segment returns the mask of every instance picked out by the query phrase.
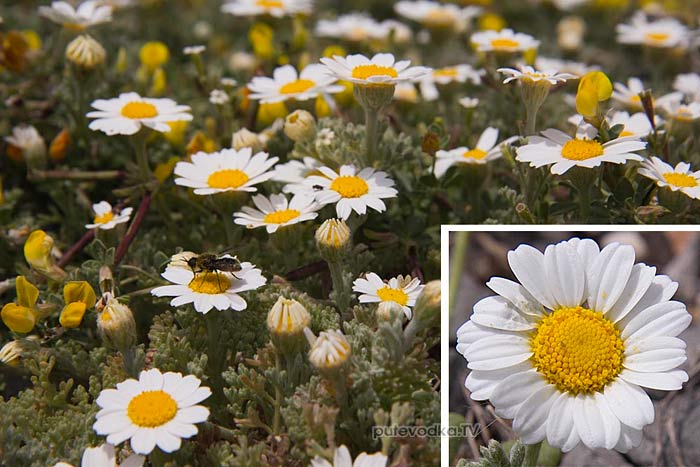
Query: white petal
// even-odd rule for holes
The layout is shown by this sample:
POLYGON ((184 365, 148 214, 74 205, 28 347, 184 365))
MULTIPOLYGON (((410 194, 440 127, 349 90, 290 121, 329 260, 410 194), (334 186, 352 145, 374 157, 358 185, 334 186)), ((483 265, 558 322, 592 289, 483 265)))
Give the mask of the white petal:
POLYGON ((492 277, 486 284, 489 288, 509 301, 520 311, 525 314, 537 317, 542 316, 544 310, 542 306, 522 285, 510 280, 498 277, 492 277))
POLYGON ((532 444, 540 441, 545 438, 546 434, 547 422, 550 412, 552 406, 560 394, 553 385, 548 384, 532 393, 520 407, 517 412, 513 421, 513 429, 520 434, 524 444, 532 444))
POLYGON ((610 408, 617 418, 624 424, 636 429, 642 429, 644 425, 652 423, 654 419, 654 412, 653 405, 649 397, 644 390, 637 386, 628 383, 618 378, 605 387, 603 394, 608 403, 610 408))
POLYGON ((465 356, 469 362, 468 368, 474 370, 490 370, 508 367, 527 360, 532 354, 529 344, 527 340, 517 336, 512 336, 505 335, 501 336, 495 336, 477 341, 466 349, 465 356))
POLYGON ((516 373, 504 379, 494 390, 490 399, 496 410, 499 415, 506 418, 513 418, 521 406, 530 395, 548 385, 543 376, 533 369, 528 371, 520 373, 516 373))
POLYGON ((525 289, 542 304, 550 309, 556 309, 556 302, 552 296, 546 280, 546 275, 544 265, 544 255, 539 251, 533 247, 528 245, 520 245, 514 250, 508 252, 508 262, 514 274, 525 289))
POLYGON ((659 336, 676 336, 685 329, 690 323, 692 319, 683 303, 674 301, 670 301, 652 306, 640 312, 635 316, 630 319, 621 332, 621 336, 627 345, 632 345, 632 342, 648 337, 659 336))
POLYGON ((619 377, 632 384, 634 384, 652 389, 663 390, 678 390, 682 388, 682 384, 688 381, 688 376, 686 372, 682 370, 677 370, 666 372, 653 373, 647 372, 639 372, 627 369, 620 372, 619 377))
POLYGON ((499 296, 493 296, 482 299, 474 305, 473 313, 470 319, 477 324, 488 327, 493 328, 511 331, 524 331, 534 329, 534 324, 530 322, 513 307, 511 303, 504 298, 499 296))
POLYGON ((565 242, 554 245, 549 245, 546 249, 544 255, 544 261, 546 278, 553 296, 557 303, 562 307, 575 307, 583 303, 586 281, 585 267, 573 246, 565 242))
POLYGON ((634 263, 635 255, 633 247, 626 245, 621 245, 614 243, 605 247, 591 265, 588 275, 588 304, 591 309, 605 313, 610 310, 625 290, 634 263))

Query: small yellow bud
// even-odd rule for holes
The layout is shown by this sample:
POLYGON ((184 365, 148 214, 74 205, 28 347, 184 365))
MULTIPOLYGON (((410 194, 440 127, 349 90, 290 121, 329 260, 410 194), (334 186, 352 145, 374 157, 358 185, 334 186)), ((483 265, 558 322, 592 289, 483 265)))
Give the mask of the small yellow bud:
POLYGON ((117 74, 121 74, 125 72, 128 66, 128 56, 125 48, 121 47, 118 51, 117 58, 115 66, 115 70, 117 74))
POLYGON ((61 313, 59 319, 61 326, 68 329, 79 327, 87 308, 86 303, 76 302, 66 304, 61 313))
POLYGON ((106 59, 106 52, 102 45, 89 35, 79 35, 67 45, 65 53, 66 59, 77 66, 89 69, 93 68, 104 63, 106 59))
POLYGON ((24 30, 20 33, 22 33, 30 51, 39 51, 42 47, 42 42, 41 38, 37 32, 33 30, 24 30))
POLYGON ((439 322, 441 302, 441 280, 434 280, 427 283, 418 297, 414 309, 414 320, 421 320, 426 321, 439 322))
POLYGON ((319 95, 315 100, 314 105, 314 109, 315 113, 318 118, 322 118, 330 116, 332 113, 331 105, 330 105, 328 100, 333 99, 328 96, 319 95))
POLYGON ((269 312, 267 318, 267 326, 271 334, 279 336, 293 336, 300 335, 306 327, 310 324, 311 316, 303 305, 294 299, 290 299, 280 296, 269 312))
POLYGON ((347 361, 351 353, 351 347, 345 336, 338 330, 330 330, 321 332, 317 338, 313 334, 309 328, 305 328, 304 332, 311 346, 309 353, 309 362, 320 371, 335 370, 343 366, 347 361))
POLYGON ((607 100, 611 97, 613 89, 612 84, 610 80, 605 73, 598 71, 592 71, 583 76, 580 81, 576 97, 576 107, 578 112, 585 117, 592 118, 598 114, 598 107, 599 103, 607 100))
POLYGON ((341 46, 339 45, 331 45, 326 47, 323 51, 322 56, 327 58, 331 58, 336 55, 339 56, 346 56, 347 54, 346 50, 341 46))
POLYGON ((152 84, 150 90, 150 95, 155 96, 161 96, 165 92, 167 85, 167 77, 165 72, 163 68, 157 68, 153 73, 153 79, 152 84))
POLYGON ((478 21, 478 28, 481 30, 490 30, 499 31, 503 29, 507 26, 506 20, 501 16, 495 13, 487 12, 480 17, 478 21))
POLYGON ((291 139, 296 142, 299 142, 312 139, 315 135, 316 131, 316 122, 313 116, 308 112, 304 110, 297 110, 287 116, 285 120, 284 133, 291 139))
POLYGON ((351 232, 346 222, 340 219, 328 219, 316 230, 315 237, 317 247, 323 258, 327 261, 339 261, 345 256, 352 246, 351 243, 351 232))
POLYGON ((162 133, 159 133, 171 144, 175 146, 182 146, 184 142, 185 133, 188 126, 188 121, 181 121, 165 122, 170 127, 170 131, 162 133))
POLYGON ((14 332, 21 333, 28 333, 33 329, 36 323, 36 316, 33 310, 30 308, 13 303, 8 303, 1 310, 0 314, 5 325, 14 332))
POLYGON ((273 58, 275 54, 275 49, 273 41, 274 37, 274 32, 271 27, 263 23, 255 23, 249 31, 248 37, 256 56, 263 60, 268 60, 273 58))
POLYGON ((378 320, 390 322, 396 319, 400 316, 404 316, 403 307, 396 302, 392 301, 383 301, 378 304, 376 312, 378 320))
POLYGON ((110 298, 103 310, 99 314, 97 318, 97 325, 98 331, 102 339, 105 344, 120 351, 129 349, 135 345, 136 341, 136 326, 133 314, 129 307, 120 303, 114 298, 110 298))
POLYGON ((66 127, 51 141, 49 148, 49 157, 54 161, 62 161, 65 157, 67 150, 71 143, 71 137, 70 132, 66 127))
POLYGON ((139 53, 139 57, 142 65, 152 72, 155 71, 163 65, 168 62, 170 53, 168 48, 164 43, 157 41, 151 41, 142 46, 139 53))
POLYGON ((216 151, 217 147, 216 142, 206 136, 203 132, 197 131, 190 140, 186 148, 186 152, 188 157, 198 152, 202 151, 207 153, 216 151))
POLYGON ((258 108, 257 115, 257 123, 262 127, 269 126, 276 120, 285 118, 288 113, 287 107, 285 106, 284 102, 278 102, 276 103, 261 103, 258 108))

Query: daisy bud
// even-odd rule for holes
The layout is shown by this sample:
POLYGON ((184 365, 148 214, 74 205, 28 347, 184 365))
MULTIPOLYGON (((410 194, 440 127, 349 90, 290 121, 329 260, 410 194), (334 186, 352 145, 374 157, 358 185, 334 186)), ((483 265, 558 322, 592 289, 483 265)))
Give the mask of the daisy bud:
POLYGON ((254 55, 244 52, 234 52, 230 57, 228 63, 229 68, 235 71, 248 72, 252 72, 257 65, 257 61, 254 55))
POLYGON ((47 234, 42 230, 35 230, 28 237, 24 245, 24 255, 27 262, 33 269, 50 278, 56 280, 62 280, 65 276, 65 271, 54 264, 52 253, 54 242, 53 238, 47 234))
POLYGON ((285 118, 284 133, 291 139, 296 142, 300 142, 312 139, 316 133, 316 123, 314 117, 308 112, 304 110, 296 110, 285 118))
POLYGON ((413 318, 408 324, 404 330, 404 337, 406 342, 407 348, 410 348, 418 333, 425 329, 435 326, 439 326, 440 319, 441 297, 441 282, 437 279, 426 284, 416 301, 413 318))
POLYGON ((98 331, 104 343, 108 346, 123 351, 130 349, 136 344, 136 338, 137 338, 135 321, 132 312, 129 307, 119 302, 111 297, 97 319, 97 325, 98 331))
POLYGON ((383 301, 378 304, 376 313, 379 321, 392 322, 400 316, 404 316, 403 308, 397 303, 393 301, 383 301))
POLYGON ((259 152, 264 149, 264 145, 263 145, 259 135, 251 131, 246 128, 242 128, 233 134, 232 139, 232 147, 236 150, 240 150, 244 148, 248 147, 252 148, 253 153, 259 152))
POLYGON ((315 337, 309 328, 305 328, 304 332, 311 346, 309 353, 309 360, 312 365, 320 371, 332 371, 341 368, 347 361, 351 353, 351 346, 343 334, 338 330, 330 330, 321 332, 318 337, 315 337))
POLYGON ((71 143, 71 136, 69 130, 65 128, 54 138, 50 144, 49 149, 49 157, 54 161, 62 161, 65 157, 67 150, 71 143))
POLYGON ((284 337, 300 335, 306 327, 310 324, 311 318, 309 313, 303 305, 294 299, 290 299, 280 296, 269 312, 267 318, 267 325, 271 334, 284 337))
POLYGON ((346 222, 340 219, 328 219, 318 228, 315 234, 316 245, 322 257, 329 262, 338 262, 348 253, 352 246, 351 241, 351 232, 346 222))
POLYGON ((5 344, 0 350, 0 362, 15 367, 20 366, 22 355, 32 348, 38 347, 38 338, 35 336, 30 336, 26 338, 13 340, 5 344))
POLYGON ((11 135, 6 137, 8 157, 14 160, 20 161, 24 160, 28 167, 35 169, 43 169, 46 165, 46 158, 47 152, 46 143, 35 127, 28 125, 21 125, 13 128, 11 135))
POLYGON ((557 37, 558 45, 563 49, 569 51, 574 51, 580 49, 586 29, 585 23, 583 19, 577 16, 569 16, 562 19, 557 26, 557 37))
POLYGON ((100 43, 88 35, 79 35, 67 45, 65 53, 66 59, 77 66, 84 68, 91 69, 104 63, 106 58, 106 51, 100 43))

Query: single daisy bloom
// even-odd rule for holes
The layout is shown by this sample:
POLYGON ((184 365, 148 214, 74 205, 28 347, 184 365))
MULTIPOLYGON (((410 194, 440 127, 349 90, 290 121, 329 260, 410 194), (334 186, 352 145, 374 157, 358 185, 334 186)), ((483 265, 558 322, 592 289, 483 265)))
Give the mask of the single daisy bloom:
POLYGON ((172 129, 167 122, 182 121, 191 121, 190 106, 179 105, 171 99, 163 98, 145 98, 134 92, 120 94, 118 98, 106 99, 99 99, 92 102, 92 107, 98 110, 87 113, 87 117, 96 119, 89 124, 89 129, 102 131, 108 135, 132 135, 136 133, 144 126, 160 132, 168 132, 172 129))
MULTIPOLYGON (((627 84, 617 82, 613 84, 614 89, 611 98, 618 103, 627 108, 634 111, 643 111, 643 106, 639 94, 645 91, 645 86, 639 78, 633 77, 628 79, 627 84)), ((677 102, 681 103, 683 96, 681 92, 674 92, 653 100, 656 106, 660 106, 666 103, 677 102)))
POLYGON ((368 207, 382 213, 387 209, 382 199, 396 197, 398 192, 394 187, 394 181, 387 177, 386 172, 376 171, 372 168, 365 168, 359 171, 352 165, 342 165, 338 173, 327 167, 318 168, 322 175, 313 175, 306 178, 305 183, 310 186, 319 186, 321 190, 315 191, 316 199, 321 205, 335 203, 337 216, 346 221, 353 210, 360 215, 365 215, 368 207))
POLYGON ((441 178, 447 171, 452 166, 456 164, 485 164, 490 161, 502 157, 501 145, 506 144, 517 138, 510 138, 498 144, 499 129, 488 127, 480 136, 475 148, 471 149, 467 147, 459 147, 448 151, 442 150, 437 151, 434 172, 436 178, 441 178))
POLYGON ((39 15, 44 17, 69 29, 77 31, 83 31, 89 27, 112 21, 112 6, 104 5, 97 1, 90 0, 81 3, 75 8, 69 3, 65 1, 53 1, 50 6, 39 6, 39 15))
POLYGON ((199 55, 205 51, 207 46, 203 45, 194 45, 192 46, 187 46, 183 48, 183 54, 188 55, 199 55))
POLYGON ((329 330, 320 332, 317 338, 307 326, 304 333, 311 347, 308 356, 310 363, 317 369, 321 371, 333 371, 343 366, 347 361, 351 354, 351 346, 344 334, 339 330, 329 330))
POLYGON ((690 33, 686 27, 673 18, 663 18, 653 21, 649 21, 643 12, 638 11, 631 19, 629 24, 620 24, 616 26, 617 38, 618 42, 624 44, 636 44, 659 48, 671 48, 680 47, 684 48, 688 46, 690 37, 690 33))
POLYGON ((457 65, 434 69, 423 78, 420 83, 421 94, 424 100, 431 101, 439 98, 439 92, 436 85, 447 85, 451 83, 465 83, 468 81, 475 85, 480 85, 483 71, 478 71, 468 64, 459 64, 457 65))
POLYGON ((412 308, 415 304, 417 299, 424 287, 418 278, 413 278, 409 275, 405 276, 400 276, 389 279, 386 284, 376 273, 369 273, 363 278, 356 279, 353 284, 353 291, 362 294, 358 297, 359 303, 374 303, 393 302, 399 305, 408 319, 412 318, 412 308))
MULTIPOLYGON (((240 263, 241 269, 234 273, 219 271, 205 271, 194 273, 186 263, 193 253, 182 253, 173 256, 171 262, 161 276, 174 285, 169 285, 157 287, 151 290, 152 295, 159 297, 176 297, 171 300, 170 305, 175 307, 193 303, 196 311, 203 314, 207 313, 213 308, 220 310, 232 309, 236 311, 241 311, 247 308, 247 303, 238 293, 257 289, 265 284, 267 280, 257 268, 249 262, 240 263)), ((234 258, 229 255, 225 255, 221 258, 234 258)))
POLYGON ((528 50, 537 49, 541 42, 526 33, 517 33, 510 29, 503 29, 499 31, 488 30, 479 32, 472 34, 470 41, 478 52, 494 52, 507 53, 524 52, 528 50))
POLYGON ((561 72, 572 74, 576 77, 581 77, 592 71, 598 70, 598 67, 594 66, 590 66, 580 62, 566 60, 555 58, 551 58, 538 56, 535 60, 535 68, 543 70, 557 70, 561 72))
POLYGON ((269 169, 278 161, 278 157, 271 157, 265 152, 259 152, 254 155, 251 147, 246 147, 239 150, 227 149, 211 153, 199 152, 191 156, 191 162, 180 161, 176 164, 174 172, 178 177, 173 181, 178 185, 194 188, 194 193, 198 195, 209 195, 231 191, 256 192, 257 188, 253 186, 273 178, 274 172, 269 169))
POLYGON ((411 61, 407 60, 396 62, 393 54, 387 53, 375 54, 371 59, 361 54, 350 55, 343 57, 336 55, 332 58, 321 58, 321 62, 327 67, 329 73, 338 79, 351 82, 361 86, 392 85, 402 82, 418 80, 430 72, 429 68, 419 66, 409 67, 411 61))
POLYGON ((354 42, 360 42, 372 40, 384 40, 390 35, 390 29, 384 24, 379 22, 365 14, 356 12, 340 16, 333 20, 323 19, 319 20, 315 29, 317 37, 324 37, 342 39, 354 42))
POLYGON ((230 0, 221 7, 222 12, 229 13, 238 16, 249 16, 268 15, 279 18, 296 14, 309 14, 312 9, 312 0, 230 0))
POLYGON ((555 85, 559 83, 563 83, 570 79, 577 79, 575 75, 568 73, 560 73, 555 70, 547 70, 539 71, 530 66, 518 65, 518 69, 510 68, 499 68, 497 71, 507 76, 503 83, 507 84, 513 81, 517 81, 529 83, 534 83, 545 82, 551 85, 555 85))
POLYGON ((327 74, 325 65, 312 64, 307 66, 298 74, 296 69, 291 65, 285 65, 274 70, 272 78, 266 77, 254 77, 248 87, 251 92, 249 98, 259 100, 263 103, 276 103, 292 99, 303 101, 315 98, 321 94, 337 93, 345 90, 343 86, 332 84, 338 80, 327 74))
POLYGON ((46 144, 43 138, 34 126, 30 125, 22 125, 13 127, 11 135, 4 138, 9 146, 7 149, 8 155, 10 158, 21 160, 27 156, 31 157, 33 155, 42 158, 46 155, 47 149, 46 144))
POLYGON ((686 361, 685 342, 677 337, 692 321, 684 303, 670 300, 679 285, 666 276, 656 274, 656 268, 636 262, 633 246, 611 243, 601 250, 594 240, 575 238, 547 247, 543 253, 529 245, 521 245, 508 253, 508 261, 517 282, 495 276, 486 285, 497 294, 475 303, 471 318, 457 331, 457 350, 467 359, 470 372, 465 382, 473 400, 490 400, 499 416, 513 420, 513 429, 527 445, 545 440, 566 453, 581 442, 590 449, 603 448, 626 452, 641 443, 643 427, 654 421, 654 407, 644 388, 659 390, 678 390, 688 378, 686 371, 676 369, 686 361))
POLYGON ((81 467, 141 467, 145 461, 145 457, 137 454, 132 454, 121 462, 120 464, 117 464, 117 457, 115 451, 114 446, 110 444, 105 443, 100 446, 93 448, 85 448, 81 461, 81 467))
POLYGON ((273 194, 269 198, 263 195, 254 195, 252 200, 257 209, 246 206, 239 212, 234 213, 234 223, 251 228, 265 227, 269 234, 276 232, 279 228, 314 219, 318 216, 319 205, 315 200, 313 194, 302 194, 294 195, 289 201, 284 194, 273 194))
POLYGON ((309 184, 305 183, 305 179, 312 175, 322 175, 319 170, 322 165, 319 161, 311 157, 305 156, 301 161, 297 160, 291 160, 286 163, 277 165, 274 170, 272 180, 277 182, 286 183, 282 190, 285 193, 313 193, 313 189, 309 184))
MULTIPOLYGON (((652 126, 646 114, 642 112, 638 112, 631 115, 625 111, 613 111, 606 119, 610 128, 619 125, 623 126, 622 130, 619 134, 620 138, 633 136, 638 139, 646 138, 653 130, 652 126)), ((567 120, 572 124, 577 128, 587 125, 583 116, 578 114, 572 116, 567 120)), ((657 126, 663 123, 662 119, 655 116, 655 122, 657 126)))
POLYGON ((128 439, 134 452, 146 455, 151 453, 156 445, 164 452, 170 453, 180 449, 182 438, 190 438, 198 432, 196 424, 206 421, 210 411, 205 407, 197 404, 210 396, 211 392, 209 388, 200 386, 201 381, 193 375, 184 376, 180 373, 169 372, 161 373, 157 368, 140 372, 139 380, 129 379, 117 384, 116 389, 103 389, 95 402, 101 409, 97 414, 93 428, 98 435, 107 435, 107 443, 117 445, 128 439))
POLYGON ((529 136, 529 143, 518 148, 516 159, 521 162, 529 162, 532 167, 540 167, 552 164, 551 173, 559 175, 563 174, 574 166, 593 168, 604 162, 622 164, 629 160, 643 161, 643 157, 634 152, 644 150, 647 144, 634 137, 623 137, 602 144, 594 139, 597 135, 597 130, 588 124, 579 128, 574 138, 559 130, 549 129, 541 132, 542 136, 529 136))
POLYGON ((372 454, 362 453, 353 461, 348 449, 345 445, 341 445, 340 447, 335 449, 333 463, 330 463, 329 461, 318 456, 311 460, 311 467, 386 467, 388 458, 380 452, 372 454))
POLYGON ((700 102, 692 102, 688 104, 673 100, 665 101, 659 104, 659 108, 662 114, 667 118, 682 122, 691 122, 700 119, 700 102))
POLYGON ((94 219, 92 224, 87 224, 84 226, 88 229, 92 229, 109 230, 115 228, 117 224, 127 223, 130 219, 133 209, 130 207, 123 208, 120 212, 115 213, 111 204, 105 201, 102 201, 91 206, 94 212, 94 219))
POLYGON ((393 5, 397 14, 432 29, 451 29, 457 32, 462 32, 467 29, 471 21, 481 13, 482 9, 478 7, 468 6, 463 8, 453 4, 448 4, 425 0, 411 1, 402 0, 393 5))
POLYGON ((696 73, 689 73, 685 74, 681 74, 677 75, 672 86, 675 90, 683 93, 687 97, 693 101, 700 102, 700 74, 696 73))
POLYGON ((696 199, 700 199, 700 171, 692 172, 690 164, 683 162, 679 162, 675 168, 665 162, 657 157, 652 157, 651 160, 644 161, 642 167, 637 171, 642 175, 655 181, 659 187, 665 187, 675 191, 680 191, 692 198, 696 199))
POLYGON ((477 107, 481 101, 477 98, 472 98, 467 96, 459 99, 458 102, 463 108, 468 109, 473 109, 477 107))
POLYGON ((228 93, 222 90, 218 89, 214 89, 210 92, 209 99, 210 103, 217 105, 224 105, 230 101, 230 98, 228 93))

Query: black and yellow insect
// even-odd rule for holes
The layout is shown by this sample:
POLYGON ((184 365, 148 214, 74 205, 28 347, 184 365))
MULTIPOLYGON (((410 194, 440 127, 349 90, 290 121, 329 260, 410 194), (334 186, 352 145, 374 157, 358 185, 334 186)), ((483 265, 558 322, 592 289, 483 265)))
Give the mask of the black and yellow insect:
POLYGON ((222 290, 220 282, 220 272, 226 272, 231 273, 237 279, 241 279, 234 274, 242 269, 240 261, 236 257, 232 257, 228 255, 222 256, 209 253, 205 253, 199 255, 193 256, 187 260, 187 264, 194 274, 195 279, 199 273, 203 282, 208 274, 215 274, 217 279, 217 284, 220 290, 222 290))

